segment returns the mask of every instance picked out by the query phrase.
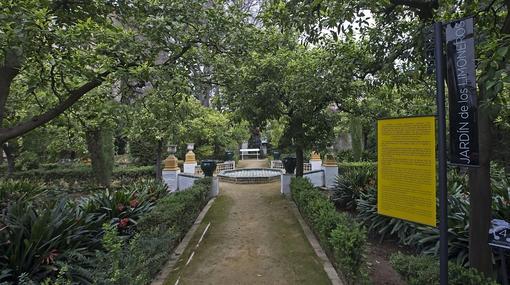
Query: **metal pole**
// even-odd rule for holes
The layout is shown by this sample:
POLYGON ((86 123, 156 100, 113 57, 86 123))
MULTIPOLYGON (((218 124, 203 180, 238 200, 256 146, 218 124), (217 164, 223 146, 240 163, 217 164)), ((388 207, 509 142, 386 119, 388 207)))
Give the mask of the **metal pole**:
POLYGON ((445 105, 445 87, 443 70, 444 72, 443 47, 443 30, 441 21, 434 24, 434 50, 436 77, 436 94, 438 125, 438 143, 439 171, 439 201, 440 221, 439 225, 440 233, 440 285, 448 285, 448 221, 447 206, 448 202, 447 197, 447 181, 446 142, 446 128, 445 105))

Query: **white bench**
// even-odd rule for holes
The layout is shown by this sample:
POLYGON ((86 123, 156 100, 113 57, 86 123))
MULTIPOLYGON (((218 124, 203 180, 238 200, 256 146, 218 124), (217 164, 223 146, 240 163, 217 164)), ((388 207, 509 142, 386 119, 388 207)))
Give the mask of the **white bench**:
POLYGON ((260 150, 259 148, 255 148, 251 149, 245 148, 247 149, 240 149, 241 157, 242 160, 244 160, 244 155, 256 155, 257 157, 257 161, 259 158, 259 154, 260 150))

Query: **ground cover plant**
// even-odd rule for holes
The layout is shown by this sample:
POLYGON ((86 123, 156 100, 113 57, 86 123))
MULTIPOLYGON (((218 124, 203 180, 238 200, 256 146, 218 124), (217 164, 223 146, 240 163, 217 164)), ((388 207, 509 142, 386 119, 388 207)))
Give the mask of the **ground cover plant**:
MULTIPOLYGON (((439 263, 437 259, 431 256, 413 256, 400 253, 396 253, 391 256, 390 261, 396 270, 402 275, 409 285, 439 285, 439 263)), ((448 273, 449 277, 448 284, 455 285, 496 285, 498 283, 491 279, 485 277, 475 270, 471 268, 467 268, 453 262, 449 263, 448 273)))
MULTIPOLYGON (((106 190, 74 200, 63 197, 41 201, 39 196, 26 196, 22 199, 18 199, 22 194, 9 196, 9 200, 5 200, 0 217, 0 282, 19 284, 51 283, 57 280, 68 282, 109 284, 118 279, 119 271, 134 269, 133 277, 142 278, 144 282, 131 284, 147 284, 169 256, 168 254, 193 222, 200 210, 206 204, 209 187, 208 182, 199 182, 188 191, 169 195, 166 187, 158 182, 142 180, 130 185, 114 190, 106 190), (156 219, 149 214, 154 210, 158 212, 158 218, 166 223, 164 227, 157 222, 148 222, 156 219), (173 207, 167 215, 161 215, 161 210, 173 207), (149 270, 150 274, 142 274, 139 270, 149 270), (141 265, 142 261, 151 263, 146 267, 141 265), (164 248, 168 250, 164 253, 160 250, 164 248), (155 223, 161 228, 155 229, 155 223), (149 262, 157 259, 156 263, 149 262)), ((21 191, 31 193, 28 188, 20 187, 21 191)), ((125 284, 126 279, 117 284, 125 284)))
MULTIPOLYGON (((439 232, 437 228, 417 224, 377 214, 377 192, 375 184, 375 170, 348 168, 338 178, 338 182, 332 199, 341 210, 352 210, 352 205, 356 206, 355 216, 365 226, 368 232, 372 237, 381 241, 385 239, 392 239, 403 245, 407 246, 421 254, 439 256, 439 232), (343 199, 342 203, 338 203, 339 199, 343 199)), ((448 173, 449 241, 448 245, 449 257, 451 261, 462 266, 469 266, 469 193, 467 189, 467 175, 453 169, 448 173)), ((493 184, 493 217, 508 219, 508 195, 510 188, 508 177, 499 165, 493 165, 493 184)), ((499 266, 499 260, 496 256, 494 268, 499 266)))
POLYGON ((362 226, 353 219, 343 213, 337 212, 333 204, 322 194, 307 180, 303 178, 294 178, 291 182, 291 186, 292 196, 302 214, 318 237, 321 243, 330 254, 335 264, 341 275, 345 277, 346 281, 350 284, 358 284, 367 282, 365 257, 366 243, 366 233, 362 226))

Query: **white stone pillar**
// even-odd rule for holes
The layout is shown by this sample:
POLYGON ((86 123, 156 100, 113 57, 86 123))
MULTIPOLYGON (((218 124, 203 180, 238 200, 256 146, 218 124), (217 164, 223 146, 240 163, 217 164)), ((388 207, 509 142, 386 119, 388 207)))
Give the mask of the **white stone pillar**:
POLYGON ((173 192, 178 191, 178 187, 179 183, 178 178, 179 177, 180 169, 173 170, 169 170, 165 169, 162 172, 162 177, 164 182, 168 187, 168 191, 173 192))
POLYGON ((323 166, 324 172, 324 176, 325 187, 328 188, 333 188, 335 184, 336 177, 338 174, 338 165, 333 155, 332 156, 331 154, 326 156, 325 162, 323 166))
POLYGON ((219 178, 216 176, 215 176, 213 177, 212 178, 211 190, 210 195, 211 197, 215 197, 219 195, 219 178))
POLYGON ((291 191, 290 186, 291 180, 294 175, 292 174, 281 174, 281 194, 286 196, 289 197, 291 196, 291 191))
POLYGON ((165 166, 162 172, 162 177, 164 182, 167 186, 169 191, 172 192, 177 191, 179 187, 178 177, 180 172, 180 170, 178 166, 176 157, 172 154, 171 153, 164 161, 165 166))
POLYGON ((311 157, 309 163, 310 161, 311 166, 311 170, 313 171, 322 169, 322 161, 319 154, 317 152, 313 151, 312 152, 311 157))

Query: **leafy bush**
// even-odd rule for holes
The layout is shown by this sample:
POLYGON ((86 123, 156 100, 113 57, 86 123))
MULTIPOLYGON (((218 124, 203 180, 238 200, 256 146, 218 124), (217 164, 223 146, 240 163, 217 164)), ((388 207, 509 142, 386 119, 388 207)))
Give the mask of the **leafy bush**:
MULTIPOLYGON (((468 253, 469 239, 469 196, 466 194, 463 186, 455 183, 449 185, 448 208, 448 248, 449 258, 455 260, 458 264, 465 265, 468 263, 469 251, 468 253)), ((410 237, 410 243, 416 246, 423 254, 435 255, 439 255, 439 229, 434 227, 420 226, 417 225, 416 233, 410 237)))
POLYGON ((504 168, 494 165, 491 169, 491 175, 492 197, 493 198, 492 205, 493 213, 496 219, 497 218, 506 220, 510 220, 510 176, 506 173, 504 168))
MULTIPOLYGON (((377 192, 374 187, 371 190, 361 193, 358 203, 358 219, 366 226, 369 233, 379 236, 381 241, 385 238, 396 238, 401 244, 413 246, 418 249, 421 253, 435 255, 439 253, 439 233, 438 229, 434 227, 424 226, 402 220, 377 214, 377 192)), ((448 206, 449 220, 448 219, 449 233, 449 252, 450 258, 456 259, 459 264, 465 264, 468 260, 469 214, 469 198, 464 192, 464 187, 455 183, 450 183, 449 188, 448 206)))
MULTIPOLYGON (((37 180, 45 182, 54 182, 59 180, 63 180, 70 184, 77 182, 83 183, 85 181, 93 182, 94 178, 93 174, 89 166, 73 166, 71 167, 61 167, 46 169, 42 168, 38 169, 33 169, 21 172, 15 172, 8 178, 19 180, 24 179, 33 180, 37 180)), ((154 166, 142 166, 138 167, 119 167, 114 169, 113 174, 113 180, 120 180, 124 182, 141 178, 149 178, 154 176, 154 166)))
POLYGON ((366 242, 366 234, 363 228, 356 222, 350 218, 344 213, 338 213, 332 203, 316 189, 313 186, 308 180, 301 178, 296 178, 291 181, 291 186, 292 196, 301 212, 308 221, 312 228, 319 236, 321 242, 328 252, 331 253, 337 267, 351 284, 358 284, 365 281, 366 277, 365 272, 365 262, 364 257, 366 242))
POLYGON ((114 191, 107 189, 83 198, 78 201, 78 209, 82 212, 86 214, 92 223, 99 227, 105 223, 110 223, 116 227, 121 235, 131 236, 134 232, 137 221, 142 215, 151 211, 154 206, 154 202, 167 191, 167 186, 157 181, 143 180, 131 185, 114 191))
POLYGON ((38 184, 28 180, 18 180, 8 179, 0 181, 0 208, 4 208, 9 201, 22 200, 26 200, 41 193, 44 189, 38 184))
POLYGON ((60 278, 84 285, 93 281, 89 270, 95 262, 92 257, 97 249, 103 249, 101 242, 104 224, 115 229, 125 241, 135 232, 137 220, 154 207, 155 201, 167 193, 167 188, 159 182, 151 181, 140 181, 129 186, 116 190, 105 190, 76 201, 71 201, 67 199, 36 199, 27 197, 33 193, 43 194, 48 191, 41 192, 31 183, 23 181, 7 181, 0 183, 1 194, 5 197, 9 196, 5 203, 6 207, 0 215, 0 282, 15 282, 27 284, 45 282, 51 282, 60 278))
POLYGON ((347 171, 351 170, 352 169, 365 169, 369 170, 375 175, 377 167, 377 163, 375 162, 364 161, 360 162, 342 162, 338 163, 339 171, 340 175, 347 171))
MULTIPOLYGON (((417 256, 407 255, 400 253, 396 253, 391 256, 390 261, 394 268, 405 278, 409 285, 432 285, 439 284, 439 264, 438 260, 430 256, 417 256)), ((496 285, 496 282, 479 274, 475 269, 466 268, 451 262, 450 261, 448 270, 449 280, 448 284, 453 285, 496 285)))
POLYGON ((65 265, 67 273, 74 281, 82 283, 86 282, 91 278, 77 261, 84 259, 84 255, 91 252, 100 245, 99 233, 89 222, 87 218, 77 213, 62 199, 48 208, 37 210, 30 202, 18 201, 11 203, 0 217, 0 276, 0 282, 14 282, 21 277, 33 282, 40 282, 48 278, 55 277, 65 265))
POLYGON ((408 222, 404 220, 389 217, 378 214, 377 209, 377 191, 374 187, 360 193, 360 197, 357 201, 357 211, 358 213, 357 218, 361 223, 365 225, 370 234, 377 237, 382 241, 386 238, 397 238, 402 244, 409 245, 411 241, 410 238, 416 231, 416 227, 414 223, 408 222))
POLYGON ((158 143, 155 139, 151 139, 144 137, 143 139, 137 140, 131 140, 128 145, 129 149, 129 154, 133 161, 138 165, 154 165, 156 161, 156 152, 158 143))
POLYGON ((99 284, 149 284, 167 260, 172 251, 185 234, 207 202, 207 198, 210 188, 210 179, 205 179, 195 183, 195 185, 189 189, 166 196, 159 200, 152 212, 148 213, 139 220, 137 228, 138 233, 125 245, 119 237, 114 228, 107 228, 103 243, 108 250, 106 253, 98 252, 97 263, 94 274, 95 282, 99 284))
POLYGON ((369 188, 375 186, 375 171, 370 167, 353 167, 346 169, 339 175, 336 178, 333 195, 332 199, 338 207, 348 210, 356 210, 356 202, 359 197, 361 192, 365 192, 369 188))

